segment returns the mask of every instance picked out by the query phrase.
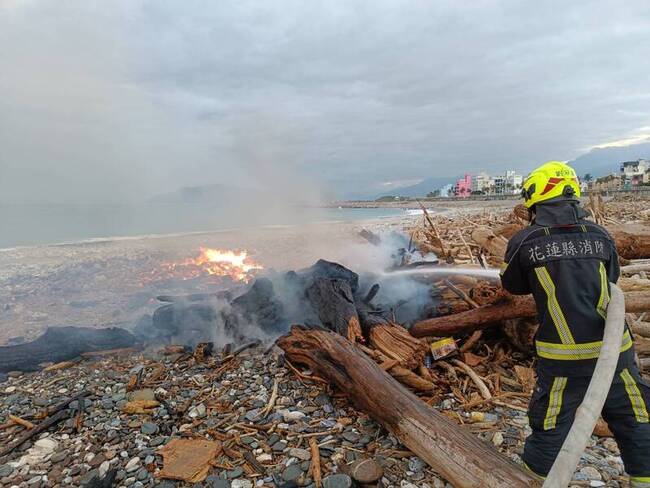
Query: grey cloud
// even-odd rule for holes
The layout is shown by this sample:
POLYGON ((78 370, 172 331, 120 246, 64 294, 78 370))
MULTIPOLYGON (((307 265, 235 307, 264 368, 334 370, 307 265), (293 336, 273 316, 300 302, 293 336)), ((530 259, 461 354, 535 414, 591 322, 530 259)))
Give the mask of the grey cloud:
POLYGON ((314 189, 318 185, 327 194, 381 189, 384 181, 517 167, 522 171, 547 158, 572 159, 590 146, 624 137, 650 123, 647 53, 650 49, 650 7, 645 1, 615 2, 524 2, 508 1, 450 2, 384 1, 360 2, 162 2, 8 2, 0 11, 0 81, 0 192, 4 199, 133 199, 187 185, 233 181, 314 189))

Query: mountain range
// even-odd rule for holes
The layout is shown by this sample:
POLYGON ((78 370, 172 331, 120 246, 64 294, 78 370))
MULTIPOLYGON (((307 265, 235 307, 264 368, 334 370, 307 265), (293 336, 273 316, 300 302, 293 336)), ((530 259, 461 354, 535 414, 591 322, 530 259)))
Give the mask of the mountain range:
POLYGON ((581 177, 588 173, 595 177, 603 176, 615 172, 619 172, 619 162, 641 159, 650 159, 650 142, 621 147, 611 147, 594 149, 568 163, 576 170, 577 174, 581 177))
MULTIPOLYGON (((252 195, 262 198, 274 198, 273 193, 269 190, 237 188, 219 184, 185 187, 173 192, 158 195, 149 200, 158 203, 198 203, 223 204, 227 202, 234 204, 248 198, 252 195)), ((611 147, 594 149, 569 162, 581 178, 589 172, 594 178, 618 171, 620 162, 643 158, 650 159, 650 141, 638 144, 621 147, 611 147)), ((430 192, 456 181, 461 175, 454 176, 436 176, 428 177, 416 184, 397 188, 393 188, 382 193, 348 195, 349 199, 372 200, 389 195, 409 197, 424 197, 430 192)))

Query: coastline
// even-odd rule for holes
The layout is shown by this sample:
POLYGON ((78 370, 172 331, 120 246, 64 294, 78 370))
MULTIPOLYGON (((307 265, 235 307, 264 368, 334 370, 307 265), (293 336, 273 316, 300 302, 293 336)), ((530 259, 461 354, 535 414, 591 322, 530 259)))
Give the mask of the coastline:
POLYGON ((420 209, 420 202, 428 209, 456 209, 469 208, 478 206, 485 207, 495 207, 508 206, 513 207, 519 202, 520 198, 516 195, 510 195, 502 197, 491 197, 451 198, 439 198, 429 199, 425 198, 417 199, 393 201, 359 200, 353 200, 335 201, 324 205, 325 208, 355 208, 359 209, 363 208, 370 209, 388 208, 393 209, 420 209))
MULTIPOLYGON (((362 220, 343 220, 295 224, 271 224, 196 232, 89 239, 77 242, 8 248, 0 251, 0 343, 4 343, 13 336, 31 339, 41 334, 47 326, 73 325, 103 327, 112 326, 133 327, 139 318, 150 313, 159 305, 155 298, 159 294, 182 294, 216 291, 214 282, 197 280, 150 281, 150 277, 168 264, 196 257, 201 247, 248 251, 252 259, 268 270, 285 271, 309 266, 319 259, 334 261, 357 270, 364 254, 369 252, 368 243, 358 234, 363 228, 377 233, 406 230, 422 221, 422 213, 416 213, 362 220)), ((467 201, 430 209, 432 216, 454 217, 481 212, 500 212, 513 208, 510 201, 485 202, 467 201)), ((224 287, 233 287, 234 283, 224 283, 224 287)))

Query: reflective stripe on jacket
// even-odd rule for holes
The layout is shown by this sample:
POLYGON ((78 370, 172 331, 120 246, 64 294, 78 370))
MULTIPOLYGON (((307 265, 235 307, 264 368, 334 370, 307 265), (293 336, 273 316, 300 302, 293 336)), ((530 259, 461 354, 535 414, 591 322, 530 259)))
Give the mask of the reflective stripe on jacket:
MULTIPOLYGON (((515 294, 525 294, 532 293, 536 302, 540 326, 536 338, 536 350, 540 359, 539 367, 556 376, 579 376, 591 374, 602 344, 603 330, 610 293, 609 283, 618 281, 619 274, 618 258, 614 242, 603 228, 579 217, 578 207, 568 203, 544 208, 543 219, 536 219, 532 225, 516 234, 509 242, 501 277, 504 288, 515 294), (559 216, 551 213, 557 209, 559 216), (567 207, 575 211, 567 213, 567 207)), ((628 329, 622 339, 619 369, 631 364, 633 341, 628 329)))

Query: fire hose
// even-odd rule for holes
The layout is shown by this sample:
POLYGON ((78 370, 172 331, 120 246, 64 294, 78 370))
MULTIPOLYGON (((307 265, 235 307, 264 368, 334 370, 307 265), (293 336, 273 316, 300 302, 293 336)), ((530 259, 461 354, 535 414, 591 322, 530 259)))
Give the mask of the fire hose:
POLYGON ((607 310, 607 316, 605 324, 603 342, 593 375, 584 398, 576 413, 574 422, 564 443, 544 483, 542 488, 566 488, 571 481, 574 472, 600 415, 610 389, 614 376, 620 352, 620 347, 625 325, 625 304, 623 292, 617 285, 610 283, 611 297, 607 310))

